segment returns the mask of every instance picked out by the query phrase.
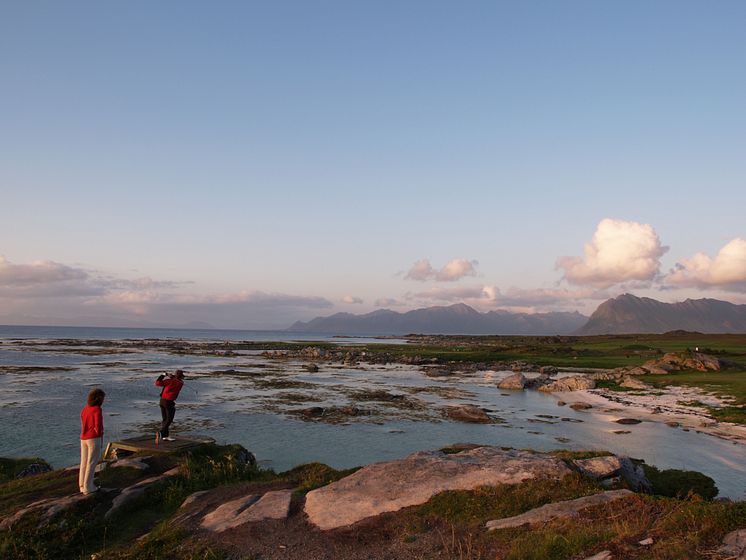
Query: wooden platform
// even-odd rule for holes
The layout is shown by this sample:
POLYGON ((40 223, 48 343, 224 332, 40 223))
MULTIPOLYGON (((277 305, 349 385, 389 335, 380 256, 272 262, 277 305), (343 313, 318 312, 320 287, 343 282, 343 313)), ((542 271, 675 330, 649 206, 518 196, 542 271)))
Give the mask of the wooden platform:
POLYGON ((205 436, 174 436, 176 441, 162 441, 156 443, 154 435, 147 435, 110 442, 107 446, 103 457, 104 461, 110 459, 115 450, 119 449, 133 452, 158 453, 167 454, 181 451, 197 447, 204 444, 215 443, 215 439, 205 436))

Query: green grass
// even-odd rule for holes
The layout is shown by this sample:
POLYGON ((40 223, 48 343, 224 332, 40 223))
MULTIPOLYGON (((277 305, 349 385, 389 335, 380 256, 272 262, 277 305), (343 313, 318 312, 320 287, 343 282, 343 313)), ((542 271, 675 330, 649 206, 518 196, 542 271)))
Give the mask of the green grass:
POLYGON ((695 494, 706 500, 710 500, 717 497, 718 491, 713 479, 697 471, 687 471, 674 469, 662 470, 650 465, 642 464, 646 476, 651 483, 653 494, 675 498, 684 498, 690 494, 695 494))

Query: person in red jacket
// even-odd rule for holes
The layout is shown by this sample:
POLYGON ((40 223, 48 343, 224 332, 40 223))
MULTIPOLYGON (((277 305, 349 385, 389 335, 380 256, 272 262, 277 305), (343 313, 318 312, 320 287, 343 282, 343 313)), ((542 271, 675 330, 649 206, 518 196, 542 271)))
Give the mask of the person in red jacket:
POLYGON ((87 398, 87 405, 81 410, 81 433, 80 437, 81 455, 79 474, 79 491, 86 495, 99 490, 99 487, 95 486, 94 481, 95 469, 101 454, 104 430, 101 406, 104 402, 105 394, 103 390, 97 388, 90 391, 87 398))
POLYGON ((175 416, 175 402, 184 384, 184 372, 180 369, 171 374, 159 376, 155 382, 155 385, 162 388, 160 396, 160 407, 162 415, 162 421, 161 428, 156 434, 156 443, 161 440, 170 441, 175 441, 175 439, 169 436, 169 428, 175 416))

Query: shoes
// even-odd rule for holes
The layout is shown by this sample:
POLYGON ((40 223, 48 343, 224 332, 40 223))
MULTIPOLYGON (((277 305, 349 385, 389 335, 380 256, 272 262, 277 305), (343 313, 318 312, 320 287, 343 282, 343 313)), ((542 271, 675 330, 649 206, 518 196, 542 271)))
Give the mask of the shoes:
POLYGON ((163 441, 167 441, 171 442, 176 441, 176 439, 172 437, 168 437, 168 436, 166 437, 162 437, 163 441))

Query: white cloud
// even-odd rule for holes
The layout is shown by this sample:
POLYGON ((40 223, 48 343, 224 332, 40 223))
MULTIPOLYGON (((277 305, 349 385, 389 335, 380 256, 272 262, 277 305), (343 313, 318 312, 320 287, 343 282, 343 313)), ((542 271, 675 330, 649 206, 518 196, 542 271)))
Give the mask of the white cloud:
POLYGON ((732 291, 746 291, 746 240, 739 238, 735 238, 721 248, 714 258, 700 252, 687 259, 682 259, 666 278, 666 282, 677 287, 716 288, 732 291))
POLYGON ((651 225, 634 222, 607 218, 600 222, 590 243, 585 244, 583 257, 571 256, 560 257, 557 261, 557 268, 564 269, 564 278, 572 284, 592 286, 598 288, 606 288, 626 282, 651 282, 660 270, 660 258, 669 248, 662 246, 657 234, 651 225))
POLYGON ((351 304, 362 304, 365 302, 359 297, 358 297, 350 295, 346 295, 341 298, 342 303, 351 304))
POLYGON ((428 259, 422 259, 415 262, 405 277, 405 279, 420 281, 425 281, 435 275, 435 271, 432 267, 428 259))
POLYGON ((456 281, 467 276, 476 276, 477 273, 476 268, 478 261, 474 260, 458 259, 454 259, 449 262, 439 270, 434 269, 428 259, 422 259, 415 262, 405 277, 405 279, 420 281, 434 280, 440 282, 451 282, 456 281))

